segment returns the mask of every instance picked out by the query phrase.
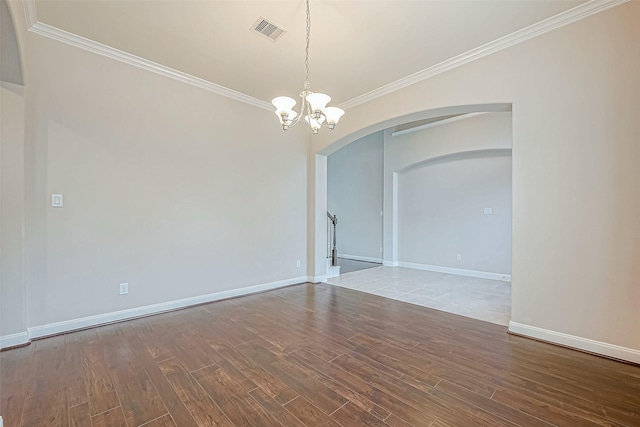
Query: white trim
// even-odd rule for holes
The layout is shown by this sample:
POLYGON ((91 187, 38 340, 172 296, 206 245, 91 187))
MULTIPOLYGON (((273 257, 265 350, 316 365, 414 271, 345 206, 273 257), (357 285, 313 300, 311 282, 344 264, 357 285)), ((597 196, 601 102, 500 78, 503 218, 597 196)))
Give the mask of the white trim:
POLYGON ((388 267, 397 267, 399 266, 397 261, 383 261, 383 266, 388 267))
POLYGON ((247 295, 259 292, 276 289, 282 287, 307 282, 307 276, 294 278, 224 291, 193 297, 145 306, 92 316, 28 328, 28 334, 30 339, 39 338, 71 331, 134 318, 156 314, 168 311, 239 296, 247 295))
POLYGON ((29 337, 27 332, 20 333, 16 333, 2 336, 0 336, 0 349, 17 346, 25 344, 29 342, 29 337))
POLYGON ((511 275, 502 273, 497 273, 463 269, 430 265, 406 262, 399 261, 399 266, 402 267, 438 272, 486 279, 506 281, 511 282, 511 275))
MULTIPOLYGON (((467 63, 528 40, 545 33, 630 1, 631 0, 592 0, 498 39, 388 84, 353 98, 339 105, 343 110, 365 103, 467 63)), ((191 75, 170 68, 102 44, 39 22, 37 20, 35 0, 22 0, 28 30, 38 34, 148 70, 210 91, 269 111, 273 110, 270 103, 191 75)))
POLYGON ((554 331, 549 330, 510 321, 509 324, 509 331, 515 334, 521 335, 589 352, 613 358, 640 364, 640 350, 620 346, 554 331))
POLYGON ((350 259, 351 260, 362 261, 376 263, 382 264, 383 261, 382 258, 377 258, 361 256, 344 254, 338 254, 338 258, 350 259))
POLYGON ((393 82, 351 99, 338 106, 345 110, 373 100, 393 92, 404 88, 439 74, 523 42, 553 30, 559 28, 595 14, 627 2, 628 0, 592 0, 549 18, 478 47, 393 82))
POLYGON ((327 269, 327 276, 326 274, 327 279, 332 278, 339 277, 340 275, 340 266, 329 266, 327 269))
MULTIPOLYGON (((270 103, 191 75, 131 54, 94 41, 51 26, 40 22, 36 22, 30 26, 29 30, 37 34, 95 53, 168 77, 235 100, 267 110, 272 111, 273 107, 270 103)), ((28 16, 28 9, 25 3, 25 12, 28 16)))
POLYGON ((27 27, 27 29, 31 28, 35 24, 38 22, 37 19, 36 7, 35 0, 23 0, 23 6, 27 27))
POLYGON ((391 245, 391 258, 392 266, 398 266, 398 229, 399 225, 398 218, 398 205, 399 183, 399 175, 397 171, 392 172, 392 188, 391 201, 392 205, 391 214, 391 230, 392 234, 391 245))
POLYGON ((326 274, 325 275, 315 276, 308 276, 307 278, 307 282, 314 283, 319 283, 326 282, 328 278, 326 274))
POLYGON ((485 112, 477 112, 473 113, 468 113, 429 123, 397 131, 391 132, 391 136, 398 136, 418 131, 437 126, 444 124, 450 123, 484 114, 488 114, 485 112))

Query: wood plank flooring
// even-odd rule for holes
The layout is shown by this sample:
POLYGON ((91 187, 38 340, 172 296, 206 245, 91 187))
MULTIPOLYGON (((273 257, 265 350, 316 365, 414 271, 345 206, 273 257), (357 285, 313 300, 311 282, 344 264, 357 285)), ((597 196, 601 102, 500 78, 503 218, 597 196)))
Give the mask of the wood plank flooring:
POLYGON ((30 346, 0 353, 0 411, 6 427, 31 426, 128 426, 132 427, 247 426, 315 427, 320 426, 434 426, 640 426, 640 368, 507 334, 505 327, 338 287, 305 284, 36 341, 30 346))

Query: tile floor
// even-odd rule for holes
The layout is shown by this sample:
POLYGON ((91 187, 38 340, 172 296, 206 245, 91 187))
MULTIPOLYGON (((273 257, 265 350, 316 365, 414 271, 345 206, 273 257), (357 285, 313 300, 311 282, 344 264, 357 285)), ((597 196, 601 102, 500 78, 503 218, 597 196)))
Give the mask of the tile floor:
POLYGON ((327 283, 414 304, 432 308, 501 325, 508 325, 511 313, 511 282, 483 279, 398 267, 386 267, 380 266, 358 271, 350 272, 328 280, 327 283))

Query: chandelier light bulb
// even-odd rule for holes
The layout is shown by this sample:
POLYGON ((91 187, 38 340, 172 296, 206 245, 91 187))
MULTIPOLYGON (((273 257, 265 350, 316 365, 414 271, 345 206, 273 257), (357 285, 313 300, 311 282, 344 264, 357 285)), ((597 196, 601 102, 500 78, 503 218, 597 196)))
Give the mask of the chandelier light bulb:
POLYGON ((296 104, 296 100, 292 98, 284 96, 280 96, 275 98, 271 101, 272 105, 277 109, 275 110, 285 111, 292 110, 293 108, 296 104))
POLYGON ((308 101, 310 106, 312 116, 313 115, 317 120, 321 116, 323 111, 326 107, 327 103, 331 101, 331 97, 325 94, 319 93, 311 93, 306 96, 307 103, 308 101))
POLYGON ((322 115, 318 120, 313 117, 309 115, 308 115, 304 117, 306 118, 305 119, 309 124, 313 132, 313 134, 317 134, 322 125, 323 122, 325 118, 322 115))
POLYGON ((344 110, 337 107, 326 107, 324 110, 324 116, 326 117, 327 123, 330 129, 333 130, 335 126, 344 113, 344 110))
POLYGON ((275 111, 275 113, 279 118, 284 131, 288 130, 289 127, 294 119, 296 118, 297 114, 295 111, 291 110, 279 110, 275 111))

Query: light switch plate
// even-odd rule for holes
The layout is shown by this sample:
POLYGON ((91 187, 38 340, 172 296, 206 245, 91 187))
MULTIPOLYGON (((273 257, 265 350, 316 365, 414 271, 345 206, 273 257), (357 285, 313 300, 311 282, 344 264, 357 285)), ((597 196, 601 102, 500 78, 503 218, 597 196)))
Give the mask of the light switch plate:
POLYGON ((63 207, 63 195, 61 194, 51 194, 51 206, 54 207, 63 207))
POLYGON ((492 208, 484 208, 484 215, 492 215, 492 208))

